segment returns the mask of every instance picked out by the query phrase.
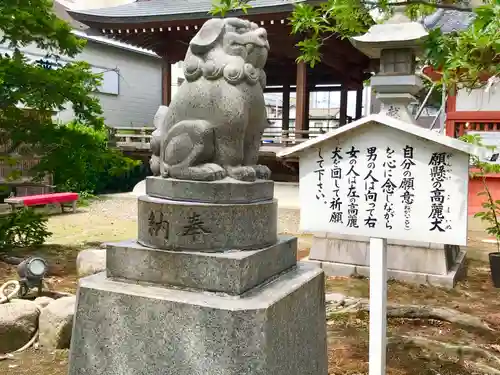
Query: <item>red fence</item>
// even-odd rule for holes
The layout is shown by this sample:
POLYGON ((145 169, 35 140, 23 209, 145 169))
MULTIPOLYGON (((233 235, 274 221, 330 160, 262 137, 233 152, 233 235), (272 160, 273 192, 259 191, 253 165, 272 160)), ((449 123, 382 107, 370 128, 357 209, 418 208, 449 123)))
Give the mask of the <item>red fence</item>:
MULTIPOLYGON (((494 132, 500 132, 500 111, 456 111, 455 98, 451 97, 448 101, 447 117, 446 122, 446 135, 457 138, 465 134, 469 131, 494 132)), ((482 210, 482 203, 485 198, 481 195, 477 196, 479 192, 483 191, 483 186, 482 181, 477 178, 471 178, 469 182, 469 191, 468 204, 469 214, 473 214, 482 210)), ((491 174, 486 177, 488 187, 495 200, 500 199, 500 174, 491 174)))
POLYGON ((456 111, 456 97, 449 97, 447 103, 446 126, 446 135, 457 138, 462 135, 463 135, 468 131, 500 131, 500 111, 456 111))

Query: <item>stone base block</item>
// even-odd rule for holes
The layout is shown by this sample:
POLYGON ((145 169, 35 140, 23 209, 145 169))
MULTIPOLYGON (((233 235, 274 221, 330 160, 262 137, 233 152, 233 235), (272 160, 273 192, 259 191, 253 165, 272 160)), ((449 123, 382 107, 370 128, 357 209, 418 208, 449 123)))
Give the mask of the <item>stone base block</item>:
POLYGON ((234 249, 243 250, 258 249, 273 245, 277 242, 277 201, 275 200, 246 204, 239 203, 229 204, 201 203, 184 202, 155 198, 145 195, 138 198, 138 241, 143 245, 149 247, 170 250, 188 250, 212 252, 221 252, 234 249))
MULTIPOLYGON (((445 275, 427 273, 406 271, 394 269, 388 269, 388 278, 409 283, 420 284, 428 284, 445 288, 452 289, 456 284, 456 282, 465 278, 467 273, 466 262, 466 250, 461 250, 453 267, 445 275)), ((327 276, 342 276, 346 277, 353 276, 357 276, 369 277, 369 266, 361 266, 352 264, 313 260, 307 258, 300 261, 321 267, 327 276)))
POLYGON ((146 194, 150 196, 164 199, 193 202, 226 204, 231 203, 251 203, 263 201, 272 200, 274 196, 274 182, 270 180, 258 180, 254 182, 249 182, 239 181, 231 178, 227 178, 217 181, 192 181, 158 177, 155 176, 146 178, 146 194))
MULTIPOLYGON (((388 268, 412 273, 435 274, 446 275, 455 263, 460 250, 458 246, 435 244, 427 242, 414 242, 389 240, 387 246, 387 262, 388 268)), ((369 266, 369 238, 350 236, 345 236, 317 233, 314 236, 309 258, 315 260, 336 263, 350 264, 358 266, 369 266)))
POLYGON ((272 281, 255 288, 238 298, 205 292, 197 292, 113 281, 106 279, 104 272, 80 279, 70 355, 69 375, 253 375, 327 375, 326 321, 325 316, 324 278, 322 269, 301 264, 272 281))
POLYGON ((258 285, 272 277, 296 265, 297 249, 297 238, 290 236, 280 236, 277 244, 263 249, 243 251, 230 251, 222 253, 190 252, 171 251, 148 248, 141 245, 134 241, 124 241, 107 245, 107 274, 108 278, 122 279, 198 289, 217 292, 239 295, 258 285))

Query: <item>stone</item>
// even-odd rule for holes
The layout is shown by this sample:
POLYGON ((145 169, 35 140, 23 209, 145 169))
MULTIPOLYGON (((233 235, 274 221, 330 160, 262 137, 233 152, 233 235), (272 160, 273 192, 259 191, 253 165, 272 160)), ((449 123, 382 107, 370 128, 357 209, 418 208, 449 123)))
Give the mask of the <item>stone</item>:
POLYGON ((270 375, 327 375, 326 325, 323 271, 300 263, 297 267, 237 298, 212 293, 182 290, 113 281, 106 278, 104 272, 80 279, 77 311, 71 346, 69 375, 130 375, 140 373, 151 375, 270 375))
MULTIPOLYGON (((152 156, 150 165, 155 177, 146 179, 146 194, 138 198, 138 240, 107 244, 106 271, 80 279, 71 342, 69 375, 138 375, 327 375, 326 319, 323 271, 319 268, 297 263, 297 238, 277 236, 277 202, 273 197, 274 182, 270 181, 270 169, 257 163, 262 133, 268 124, 263 93, 266 78, 263 70, 269 47, 266 31, 253 22, 232 18, 208 19, 191 41, 184 62, 184 81, 168 108, 162 106, 157 113, 151 142, 152 156)), ((51 340, 50 345, 57 346, 59 340, 51 340)))
MULTIPOLYGON (((453 289, 458 281, 465 279, 467 273, 466 250, 460 250, 452 267, 444 274, 434 274, 402 270, 398 269, 388 269, 387 272, 388 279, 396 280, 408 283, 422 285, 427 284, 448 289, 453 289)), ((322 268, 326 276, 348 277, 355 276, 369 277, 370 270, 369 266, 364 266, 317 260, 304 260, 302 261, 322 268)))
POLYGON ((67 349, 70 345, 72 328, 75 309, 76 297, 74 296, 60 298, 52 302, 46 307, 41 310, 39 322, 39 342, 43 347, 53 349, 67 349))
MULTIPOLYGON (((448 250, 443 244, 439 250, 429 243, 414 243, 407 241, 388 241, 387 246, 387 268, 392 269, 413 272, 436 274, 447 274, 449 267, 449 262, 446 255, 448 250)), ((369 239, 367 238, 352 236, 342 236, 338 235, 334 237, 329 235, 326 239, 314 236, 309 259, 336 263, 349 264, 361 266, 369 266, 369 239)))
POLYGON ((175 179, 152 176, 146 178, 146 194, 150 196, 160 198, 172 200, 196 202, 225 204, 236 203, 251 203, 263 201, 272 200, 274 195, 274 186, 273 181, 267 180, 259 180, 252 182, 239 181, 231 178, 226 178, 222 180, 212 182, 179 180, 175 179))
POLYGON ((33 302, 38 305, 40 309, 44 308, 45 307, 49 304, 54 301, 54 298, 49 297, 45 296, 40 296, 42 297, 37 297, 33 302))
POLYGON ((339 293, 327 293, 325 296, 325 300, 328 304, 328 302, 339 303, 343 302, 346 298, 347 297, 343 294, 339 293))
MULTIPOLYGON (((448 245, 425 242, 419 242, 395 240, 387 240, 387 259, 388 277, 400 281, 417 284, 430 284, 446 288, 453 288, 457 281, 463 278, 466 251, 455 245, 448 245)), ((327 276, 350 276, 357 275, 369 277, 369 247, 368 238, 360 236, 352 236, 335 234, 320 235, 315 234, 308 259, 308 263, 313 263, 321 267, 327 276)))
POLYGON ((79 252, 76 261, 77 274, 81 277, 97 273, 106 270, 106 249, 86 249, 79 252))
POLYGON ((263 69, 266 63, 269 47, 266 30, 247 20, 235 18, 215 18, 206 21, 190 43, 184 61, 184 81, 169 106, 164 120, 153 136, 151 167, 154 174, 184 180, 195 180, 208 181, 221 180, 227 176, 244 181, 254 181, 258 179, 270 179, 270 169, 257 163, 262 134, 268 125, 263 90, 266 84, 266 77, 263 69))
POLYGON ((150 168, 154 175, 160 175, 160 160, 161 138, 161 129, 167 115, 168 107, 161 105, 158 109, 154 117, 153 122, 155 129, 152 134, 150 146, 151 147, 152 155, 150 161, 150 168))
POLYGON ((132 191, 132 195, 136 197, 138 197, 146 194, 146 180, 141 180, 135 185, 132 191))
POLYGON ((19 301, 0 304, 0 353, 8 353, 19 349, 25 345, 33 337, 38 327, 38 319, 40 312, 39 307, 34 302, 26 300, 17 300, 19 301))
POLYGON ((188 250, 214 252, 220 252, 228 250, 246 250, 257 249, 273 245, 277 242, 277 200, 272 200, 247 204, 217 204, 182 202, 143 196, 138 198, 138 242, 145 246, 170 250, 188 250))
POLYGON ((108 245, 107 256, 107 277, 113 278, 190 288, 239 295, 264 282, 273 276, 289 269, 296 264, 297 251, 297 238, 289 236, 280 236, 278 244, 265 248, 251 251, 230 251, 222 253, 182 252, 153 249, 142 246, 135 241, 125 241, 108 245))

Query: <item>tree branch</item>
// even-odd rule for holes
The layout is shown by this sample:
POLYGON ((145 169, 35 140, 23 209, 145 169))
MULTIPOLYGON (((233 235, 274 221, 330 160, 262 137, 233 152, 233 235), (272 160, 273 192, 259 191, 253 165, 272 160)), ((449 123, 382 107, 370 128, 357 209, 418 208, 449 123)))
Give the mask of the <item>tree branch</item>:
MULTIPOLYGON (((387 306, 387 316, 394 318, 421 319, 432 319, 444 321, 451 323, 457 324, 465 328, 472 328, 487 333, 495 332, 495 329, 491 328, 487 323, 483 322, 480 318, 452 309, 440 307, 435 307, 423 305, 405 305, 389 303, 387 306)), ((360 299, 346 298, 339 303, 329 303, 327 306, 327 319, 334 319, 336 315, 348 313, 354 313, 358 311, 369 311, 369 299, 360 299)))
POLYGON ((456 356, 461 360, 465 359, 471 361, 474 367, 489 374, 498 375, 500 374, 500 370, 474 361, 479 358, 484 359, 498 367, 500 366, 500 358, 494 354, 487 350, 476 346, 468 345, 451 344, 418 336, 409 336, 403 335, 401 336, 393 336, 388 339, 388 344, 397 346, 404 345, 410 345, 428 350, 434 353, 442 353, 448 356, 456 356))

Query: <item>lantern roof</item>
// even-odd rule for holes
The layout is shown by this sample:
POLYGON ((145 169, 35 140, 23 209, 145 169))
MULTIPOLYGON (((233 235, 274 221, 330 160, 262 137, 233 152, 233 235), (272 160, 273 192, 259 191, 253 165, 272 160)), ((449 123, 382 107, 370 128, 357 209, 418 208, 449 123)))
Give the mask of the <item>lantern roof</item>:
POLYGON ((375 59, 380 58, 380 53, 382 49, 404 48, 418 49, 421 43, 428 35, 428 33, 423 25, 418 22, 412 21, 405 15, 402 7, 394 7, 396 8, 392 17, 383 23, 373 25, 365 34, 351 38, 351 43, 362 52, 371 58, 375 59))

